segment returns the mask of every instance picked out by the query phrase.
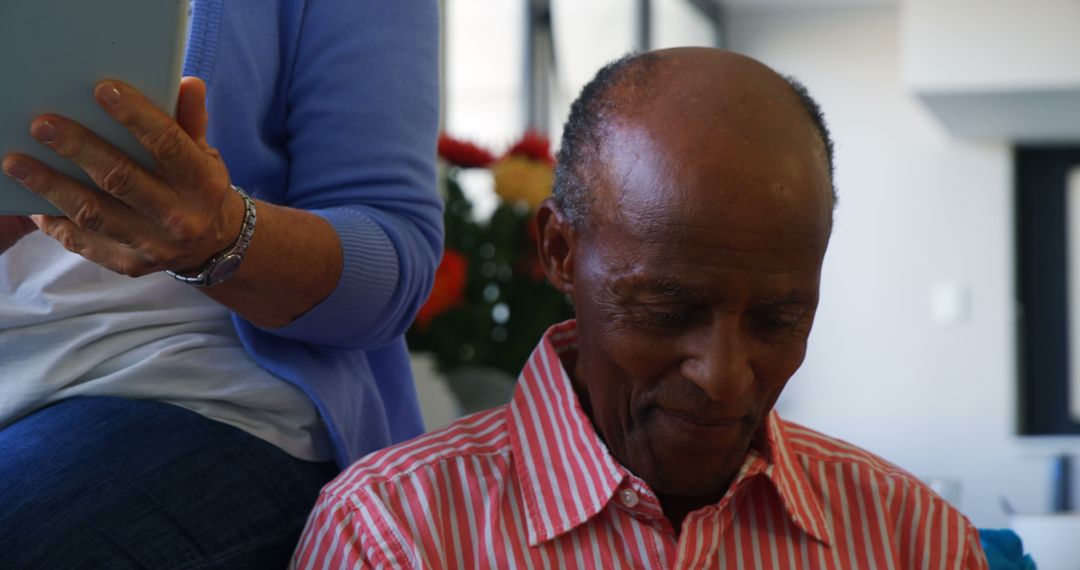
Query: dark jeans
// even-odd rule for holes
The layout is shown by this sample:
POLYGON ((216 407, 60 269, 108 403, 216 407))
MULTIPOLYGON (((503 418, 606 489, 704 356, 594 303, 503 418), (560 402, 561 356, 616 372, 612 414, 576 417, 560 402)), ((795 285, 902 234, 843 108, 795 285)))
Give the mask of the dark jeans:
POLYGON ((335 464, 303 462, 242 431, 172 405, 157 402, 86 396, 63 401, 32 414, 0 430, 0 569, 195 569, 285 569, 320 488, 337 474, 335 464))

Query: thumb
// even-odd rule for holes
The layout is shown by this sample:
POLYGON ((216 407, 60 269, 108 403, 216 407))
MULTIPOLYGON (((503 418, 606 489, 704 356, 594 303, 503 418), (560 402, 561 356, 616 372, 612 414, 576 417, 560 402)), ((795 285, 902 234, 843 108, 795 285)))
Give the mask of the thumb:
POLYGON ((206 107, 206 99, 207 89, 204 81, 196 77, 183 77, 181 84, 176 113, 176 120, 180 127, 196 142, 203 142, 206 136, 208 121, 208 113, 206 107))

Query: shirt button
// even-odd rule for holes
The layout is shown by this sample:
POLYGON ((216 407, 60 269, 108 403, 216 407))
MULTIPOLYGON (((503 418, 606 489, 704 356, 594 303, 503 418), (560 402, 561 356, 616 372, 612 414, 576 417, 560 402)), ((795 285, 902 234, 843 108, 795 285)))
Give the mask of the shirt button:
POLYGON ((620 501, 627 508, 635 508, 640 502, 638 495, 631 489, 625 489, 619 492, 620 501))

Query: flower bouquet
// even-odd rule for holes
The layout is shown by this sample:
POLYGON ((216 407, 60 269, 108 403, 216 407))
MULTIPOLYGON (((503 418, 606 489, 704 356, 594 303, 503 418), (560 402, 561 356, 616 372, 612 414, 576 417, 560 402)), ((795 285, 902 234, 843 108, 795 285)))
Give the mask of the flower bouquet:
MULTIPOLYGON (((555 164, 547 138, 528 132, 501 157, 473 144, 442 135, 439 142, 439 155, 445 164, 446 238, 444 255, 436 274, 434 289, 407 335, 411 350, 432 352, 437 368, 451 379, 451 388, 462 397, 460 386, 454 386, 454 374, 466 369, 474 376, 481 370, 497 370, 512 383, 547 327, 573 315, 567 298, 547 283, 537 252, 537 230, 534 211, 539 203, 550 195, 555 164), (471 202, 462 190, 458 176, 467 169, 490 169, 499 203, 488 220, 478 220, 471 202)), ((463 401, 466 412, 476 408, 463 401)))

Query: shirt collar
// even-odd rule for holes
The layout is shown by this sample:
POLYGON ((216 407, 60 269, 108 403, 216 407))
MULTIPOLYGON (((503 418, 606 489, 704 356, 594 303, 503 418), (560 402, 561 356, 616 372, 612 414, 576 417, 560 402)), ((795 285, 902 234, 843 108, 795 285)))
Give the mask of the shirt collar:
POLYGON ((808 479, 806 471, 807 467, 796 459, 787 434, 786 424, 774 410, 767 417, 763 428, 764 440, 759 446, 759 455, 766 465, 763 472, 772 484, 793 523, 814 538, 829 546, 832 541, 819 494, 808 479))
MULTIPOLYGON (((597 433, 578 400, 559 355, 577 348, 577 322, 570 320, 550 328, 530 357, 521 373, 513 399, 506 411, 518 481, 524 497, 529 542, 531 546, 550 540, 586 522, 606 507, 623 481, 635 478, 615 460, 597 433)), ((752 450, 731 488, 734 493, 752 477, 762 473, 771 482, 793 523, 819 541, 829 545, 831 540, 819 497, 809 482, 803 465, 795 461, 782 419, 773 411, 767 418, 756 450, 752 450)))
POLYGON ((577 348, 576 322, 572 320, 551 327, 523 367, 513 399, 507 409, 516 473, 524 498, 530 546, 550 540, 589 520, 604 509, 627 474, 610 454, 583 410, 558 354, 577 348))

